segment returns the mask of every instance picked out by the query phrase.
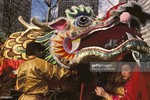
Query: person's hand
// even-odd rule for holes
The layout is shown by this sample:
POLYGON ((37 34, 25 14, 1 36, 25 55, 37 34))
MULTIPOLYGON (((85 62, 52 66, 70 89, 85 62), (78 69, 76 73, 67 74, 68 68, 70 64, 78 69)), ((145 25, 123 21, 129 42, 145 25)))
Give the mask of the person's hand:
POLYGON ((98 96, 102 96, 102 98, 105 93, 105 90, 101 87, 96 87, 95 91, 98 96))
POLYGON ((109 98, 109 94, 101 87, 96 87, 95 91, 96 93, 96 95, 101 96, 107 99, 109 98))
POLYGON ((130 13, 126 12, 123 12, 120 16, 120 22, 125 24, 130 22, 131 18, 131 17, 130 13))

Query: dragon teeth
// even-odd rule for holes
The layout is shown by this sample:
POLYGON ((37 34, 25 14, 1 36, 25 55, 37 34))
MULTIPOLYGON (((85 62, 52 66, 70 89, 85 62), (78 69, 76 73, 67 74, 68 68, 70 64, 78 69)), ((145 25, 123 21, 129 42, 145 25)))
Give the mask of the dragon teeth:
POLYGON ((136 39, 130 34, 131 33, 126 32, 126 33, 128 40, 136 39))

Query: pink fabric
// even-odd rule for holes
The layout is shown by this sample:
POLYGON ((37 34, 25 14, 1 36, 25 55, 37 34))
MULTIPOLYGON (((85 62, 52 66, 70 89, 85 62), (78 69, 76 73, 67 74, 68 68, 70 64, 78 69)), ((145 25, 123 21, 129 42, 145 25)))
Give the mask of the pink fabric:
POLYGON ((54 23, 50 24, 50 28, 51 27, 57 30, 64 30, 67 26, 67 21, 64 19, 59 19, 61 20, 58 20, 54 23))
POLYGON ((120 22, 125 23, 126 23, 130 22, 131 18, 131 17, 130 13, 127 12, 123 12, 120 16, 120 22))

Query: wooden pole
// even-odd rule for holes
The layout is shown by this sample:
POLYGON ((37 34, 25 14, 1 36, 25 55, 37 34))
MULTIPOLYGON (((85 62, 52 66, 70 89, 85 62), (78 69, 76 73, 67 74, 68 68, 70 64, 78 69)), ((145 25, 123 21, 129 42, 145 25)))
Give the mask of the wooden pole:
POLYGON ((80 99, 78 100, 83 100, 83 93, 84 87, 84 83, 81 84, 80 95, 80 99))

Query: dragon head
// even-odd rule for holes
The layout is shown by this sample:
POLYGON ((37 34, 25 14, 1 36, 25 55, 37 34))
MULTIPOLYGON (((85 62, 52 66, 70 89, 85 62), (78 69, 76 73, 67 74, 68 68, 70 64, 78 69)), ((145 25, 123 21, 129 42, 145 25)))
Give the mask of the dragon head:
POLYGON ((144 57, 145 62, 147 60, 149 53, 149 49, 146 43, 141 39, 141 35, 134 26, 132 29, 128 24, 124 24, 119 21, 118 14, 114 13, 110 13, 108 18, 100 19, 94 16, 92 8, 91 10, 91 8, 81 5, 78 7, 73 6, 70 10, 66 10, 66 12, 67 18, 60 18, 54 22, 50 24, 51 29, 52 28, 56 30, 57 35, 53 37, 51 47, 52 47, 51 51, 55 56, 56 58, 61 60, 61 58, 62 58, 71 62, 80 62, 81 59, 88 56, 94 56, 98 57, 101 61, 114 61, 135 60, 139 63, 144 57), (139 59, 138 56, 142 56, 139 59), (130 57, 131 59, 128 58, 130 57))

